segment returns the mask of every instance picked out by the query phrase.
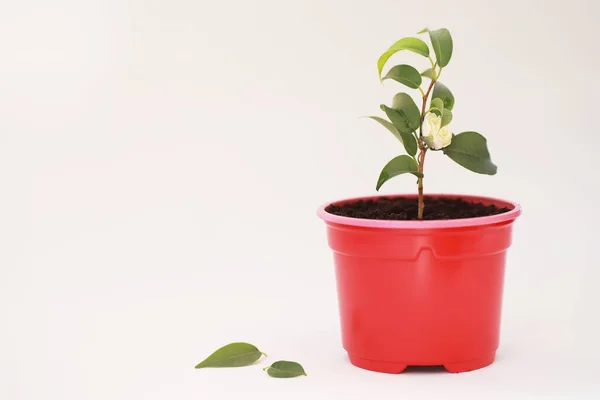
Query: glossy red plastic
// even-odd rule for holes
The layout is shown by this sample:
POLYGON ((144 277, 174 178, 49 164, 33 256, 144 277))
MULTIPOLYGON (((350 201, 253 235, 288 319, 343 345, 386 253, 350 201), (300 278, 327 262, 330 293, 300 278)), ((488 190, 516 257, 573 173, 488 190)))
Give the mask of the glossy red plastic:
MULTIPOLYGON (((509 208, 509 212, 489 217, 436 221, 386 221, 361 219, 336 216, 325 211, 327 204, 318 209, 318 216, 326 221, 328 241, 334 256, 343 345, 352 364, 369 370, 391 373, 400 373, 408 366, 428 366, 443 365, 449 372, 466 372, 484 367, 493 363, 499 343, 506 252, 511 243, 512 224, 522 211, 518 204, 498 199, 461 195, 431 195, 435 197, 457 198, 509 208)), ((333 203, 338 204, 359 200, 349 199, 333 203)))

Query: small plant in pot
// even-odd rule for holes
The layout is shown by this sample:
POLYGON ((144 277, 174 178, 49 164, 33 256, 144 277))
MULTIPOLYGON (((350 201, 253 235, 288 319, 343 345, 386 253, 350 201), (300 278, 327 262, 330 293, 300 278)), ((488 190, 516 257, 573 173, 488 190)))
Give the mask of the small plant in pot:
POLYGON ((454 134, 451 127, 455 97, 439 79, 451 59, 453 48, 452 37, 447 29, 419 31, 432 45, 416 37, 406 37, 395 42, 378 60, 379 79, 395 81, 413 90, 419 97, 418 106, 409 93, 397 93, 389 106, 380 105, 386 117, 370 117, 385 127, 397 138, 404 152, 387 163, 379 175, 376 186, 377 191, 389 178, 412 173, 417 179, 416 194, 354 198, 329 203, 319 208, 318 215, 326 222, 328 241, 334 255, 343 345, 352 363, 361 368, 397 374, 410 365, 443 365, 449 372, 464 372, 488 366, 494 361, 499 339, 506 252, 511 243, 512 224, 521 211, 517 203, 483 196, 424 195, 425 159, 428 154, 443 155, 469 170, 480 174, 495 175, 498 169, 492 162, 485 137, 473 130, 454 134), (400 51, 409 51, 420 55, 430 62, 429 68, 422 72, 411 66, 402 64, 391 67, 383 78, 382 72, 391 56, 400 51))

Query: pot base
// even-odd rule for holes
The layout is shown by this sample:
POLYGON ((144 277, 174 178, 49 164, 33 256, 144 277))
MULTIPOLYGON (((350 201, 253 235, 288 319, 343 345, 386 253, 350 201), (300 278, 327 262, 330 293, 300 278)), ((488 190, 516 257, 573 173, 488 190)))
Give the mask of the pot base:
MULTIPOLYGON (((364 358, 348 353, 349 359, 352 364, 360 368, 373 371, 394 374, 402 373, 409 365, 416 365, 423 366, 422 364, 393 362, 372 360, 364 358)), ((495 358, 495 351, 479 358, 466 361, 449 363, 442 363, 443 367, 449 372, 454 373, 459 373, 471 371, 486 367, 492 364, 495 358)))

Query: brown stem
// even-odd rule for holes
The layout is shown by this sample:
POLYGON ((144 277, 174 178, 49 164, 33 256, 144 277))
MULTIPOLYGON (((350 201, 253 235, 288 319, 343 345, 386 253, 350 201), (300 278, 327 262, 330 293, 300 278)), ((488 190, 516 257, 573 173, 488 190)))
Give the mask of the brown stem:
MULTIPOLYGON (((418 181, 418 219, 421 220, 423 219, 424 206, 423 185, 423 178, 419 176, 418 181)), ((426 150, 421 139, 419 139, 419 146, 420 150, 418 166, 418 171, 423 174, 423 170, 426 150)))
MULTIPOLYGON (((424 164, 426 151, 427 149, 422 139, 423 135, 422 130, 425 114, 427 100, 432 89, 435 83, 433 78, 423 98, 421 115, 419 131, 419 138, 418 143, 420 151, 418 163, 418 172, 423 173, 424 164)), ((423 177, 418 177, 418 219, 422 221, 425 204, 424 206, 423 185, 423 177)))

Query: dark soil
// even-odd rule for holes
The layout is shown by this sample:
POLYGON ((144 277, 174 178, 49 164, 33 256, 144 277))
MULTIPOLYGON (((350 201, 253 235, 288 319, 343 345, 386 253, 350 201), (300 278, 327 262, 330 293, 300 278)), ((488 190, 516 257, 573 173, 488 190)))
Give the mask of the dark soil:
MULTIPOLYGON (((366 219, 387 220, 417 220, 418 205, 417 198, 389 198, 383 197, 364 201, 362 200, 341 205, 330 204, 325 210, 330 213, 341 216, 366 219)), ((460 198, 449 199, 445 198, 432 198, 426 196, 423 220, 442 220, 481 217, 500 214, 511 210, 505 207, 501 208, 491 205, 468 202, 460 198)))

